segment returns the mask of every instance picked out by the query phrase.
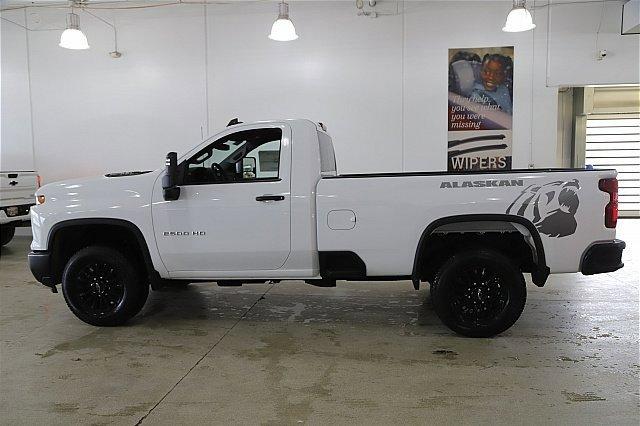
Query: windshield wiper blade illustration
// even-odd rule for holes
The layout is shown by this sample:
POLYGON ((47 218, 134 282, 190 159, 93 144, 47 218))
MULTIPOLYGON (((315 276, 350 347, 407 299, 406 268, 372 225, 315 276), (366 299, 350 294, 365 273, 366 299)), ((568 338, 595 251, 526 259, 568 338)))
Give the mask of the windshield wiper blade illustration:
POLYGON ((497 134, 493 135, 488 135, 472 137, 464 139, 454 140, 448 141, 448 148, 452 148, 459 145, 473 142, 482 141, 497 140, 501 140, 505 139, 506 135, 502 134, 497 134))
POLYGON ((497 144, 493 145, 489 145, 459 150, 453 150, 448 152, 448 157, 450 158, 469 153, 475 152, 495 150, 508 148, 508 144, 497 144))

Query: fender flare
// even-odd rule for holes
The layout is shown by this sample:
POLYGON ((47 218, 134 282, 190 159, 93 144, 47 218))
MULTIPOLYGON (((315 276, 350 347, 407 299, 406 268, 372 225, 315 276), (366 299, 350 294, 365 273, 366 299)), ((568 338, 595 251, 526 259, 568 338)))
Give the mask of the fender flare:
POLYGON ((550 270, 546 263, 544 248, 540 234, 532 222, 525 218, 520 216, 505 214, 469 214, 450 216, 438 219, 430 223, 423 231, 417 246, 411 278, 415 285, 419 284, 419 261, 422 255, 425 240, 432 234, 434 230, 442 226, 454 223, 465 222, 489 221, 506 222, 515 223, 524 226, 529 232, 534 242, 537 260, 531 273, 533 282, 540 287, 544 286, 550 272, 550 270))
POLYGON ((81 218, 79 219, 72 219, 61 221, 53 225, 49 231, 47 239, 47 249, 51 250, 55 241, 56 234, 63 229, 79 226, 96 225, 104 225, 125 228, 134 235, 140 250, 143 261, 151 283, 156 279, 160 279, 159 273, 155 270, 148 246, 143 234, 140 230, 137 225, 127 220, 110 218, 81 218))

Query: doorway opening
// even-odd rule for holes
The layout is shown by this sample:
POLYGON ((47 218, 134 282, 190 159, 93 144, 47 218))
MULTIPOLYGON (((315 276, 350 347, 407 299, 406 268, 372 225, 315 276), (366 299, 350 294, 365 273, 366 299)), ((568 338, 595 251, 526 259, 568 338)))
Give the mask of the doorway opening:
POLYGON ((565 167, 617 169, 618 173, 619 189, 619 209, 621 217, 640 217, 640 85, 626 85, 624 86, 595 86, 564 88, 559 90, 558 147, 557 151, 559 162, 565 167))

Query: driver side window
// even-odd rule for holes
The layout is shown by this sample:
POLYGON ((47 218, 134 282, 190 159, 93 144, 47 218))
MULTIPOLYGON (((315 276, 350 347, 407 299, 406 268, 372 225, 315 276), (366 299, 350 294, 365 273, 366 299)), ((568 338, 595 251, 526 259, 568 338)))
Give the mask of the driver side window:
POLYGON ((187 185, 221 183, 243 182, 278 179, 282 133, 281 129, 275 128, 267 128, 265 129, 245 130, 227 136, 212 143, 183 163, 183 184, 187 185))

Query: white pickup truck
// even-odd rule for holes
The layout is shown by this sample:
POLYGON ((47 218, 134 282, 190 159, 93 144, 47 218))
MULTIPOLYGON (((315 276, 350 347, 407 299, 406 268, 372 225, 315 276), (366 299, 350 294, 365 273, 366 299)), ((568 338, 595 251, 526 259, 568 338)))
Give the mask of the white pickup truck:
POLYGON ((35 193, 39 186, 40 182, 40 178, 36 172, 32 171, 0 171, 0 246, 4 246, 12 240, 17 226, 27 226, 30 219, 29 211, 31 206, 35 204, 35 193))
POLYGON ((542 287, 550 273, 581 272, 586 275, 614 271, 622 267, 621 256, 625 243, 615 239, 617 215, 617 183, 615 170, 524 170, 461 173, 421 172, 338 175, 331 138, 321 125, 307 120, 268 121, 245 124, 235 121, 220 133, 185 154, 168 154, 165 169, 104 175, 91 179, 72 180, 46 185, 37 192, 37 204, 31 211, 33 239, 29 261, 34 277, 54 291, 61 282, 65 301, 76 316, 91 325, 106 326, 122 324, 141 310, 151 289, 175 282, 214 281, 221 285, 300 279, 318 286, 334 286, 337 280, 371 281, 410 280, 417 290, 421 282, 429 282, 435 311, 445 324, 460 334, 477 337, 495 335, 509 328, 519 317, 527 300, 524 273, 530 273, 534 284, 542 287))

